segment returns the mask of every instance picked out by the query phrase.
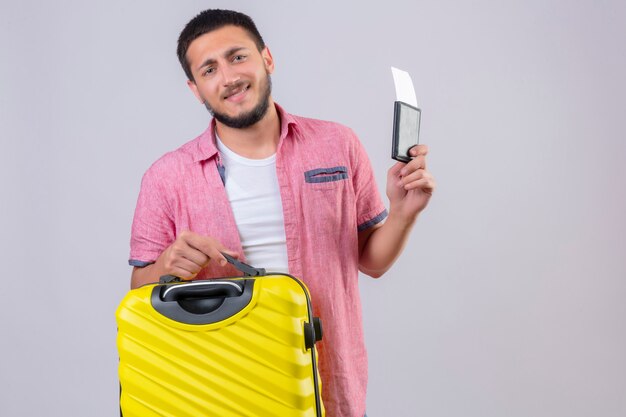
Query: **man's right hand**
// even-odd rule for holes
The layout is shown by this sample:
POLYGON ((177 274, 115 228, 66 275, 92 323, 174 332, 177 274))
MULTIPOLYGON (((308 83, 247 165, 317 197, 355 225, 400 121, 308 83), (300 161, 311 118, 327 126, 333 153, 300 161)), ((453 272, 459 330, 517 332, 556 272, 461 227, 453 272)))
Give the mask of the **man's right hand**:
POLYGON ((218 262, 224 267, 228 261, 222 256, 221 251, 238 259, 238 254, 226 248, 216 239, 189 231, 184 231, 179 234, 174 242, 164 250, 155 263, 142 268, 134 267, 131 279, 131 288, 136 288, 147 283, 154 282, 164 275, 173 275, 184 280, 191 280, 212 260, 218 262))

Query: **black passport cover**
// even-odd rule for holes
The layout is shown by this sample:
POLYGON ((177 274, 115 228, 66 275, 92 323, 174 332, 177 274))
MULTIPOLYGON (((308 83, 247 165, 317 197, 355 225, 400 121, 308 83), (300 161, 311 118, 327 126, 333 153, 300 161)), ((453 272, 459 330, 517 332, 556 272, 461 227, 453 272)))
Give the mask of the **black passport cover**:
POLYGON ((419 143, 419 136, 421 113, 420 109, 400 101, 394 101, 394 108, 393 136, 392 145, 392 158, 402 162, 408 162, 413 158, 409 156, 409 149, 415 146, 419 143))

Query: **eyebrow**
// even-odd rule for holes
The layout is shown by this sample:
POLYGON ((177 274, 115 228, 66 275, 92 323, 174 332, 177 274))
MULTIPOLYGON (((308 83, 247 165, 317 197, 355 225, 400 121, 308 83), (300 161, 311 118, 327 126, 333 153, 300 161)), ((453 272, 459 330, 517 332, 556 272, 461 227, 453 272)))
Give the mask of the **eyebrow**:
MULTIPOLYGON (((229 49, 223 54, 224 57, 228 57, 242 50, 244 50, 248 49, 248 48, 241 46, 237 46, 229 49)), ((216 62, 216 59, 212 58, 209 58, 202 62, 202 64, 197 67, 197 70, 201 70, 203 68, 216 62)))

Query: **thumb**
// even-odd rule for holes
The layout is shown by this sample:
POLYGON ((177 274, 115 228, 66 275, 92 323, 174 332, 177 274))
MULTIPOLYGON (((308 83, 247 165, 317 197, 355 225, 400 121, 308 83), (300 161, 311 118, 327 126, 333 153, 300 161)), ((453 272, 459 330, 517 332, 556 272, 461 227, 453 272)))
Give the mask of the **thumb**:
POLYGON ((239 253, 235 251, 226 248, 222 246, 219 251, 219 263, 221 266, 225 266, 229 263, 225 256, 224 255, 230 256, 231 257, 237 259, 239 258, 239 253))

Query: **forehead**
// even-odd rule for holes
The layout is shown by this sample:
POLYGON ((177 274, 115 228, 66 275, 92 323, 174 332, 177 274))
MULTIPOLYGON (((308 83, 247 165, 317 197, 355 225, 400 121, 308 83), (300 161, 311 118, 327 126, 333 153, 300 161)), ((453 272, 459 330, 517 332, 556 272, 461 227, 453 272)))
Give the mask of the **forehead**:
POLYGON ((186 56, 188 61, 192 68, 197 64, 209 58, 216 58, 235 47, 243 47, 257 50, 256 45, 251 36, 246 30, 238 26, 228 25, 204 34, 192 41, 188 48, 186 56))

